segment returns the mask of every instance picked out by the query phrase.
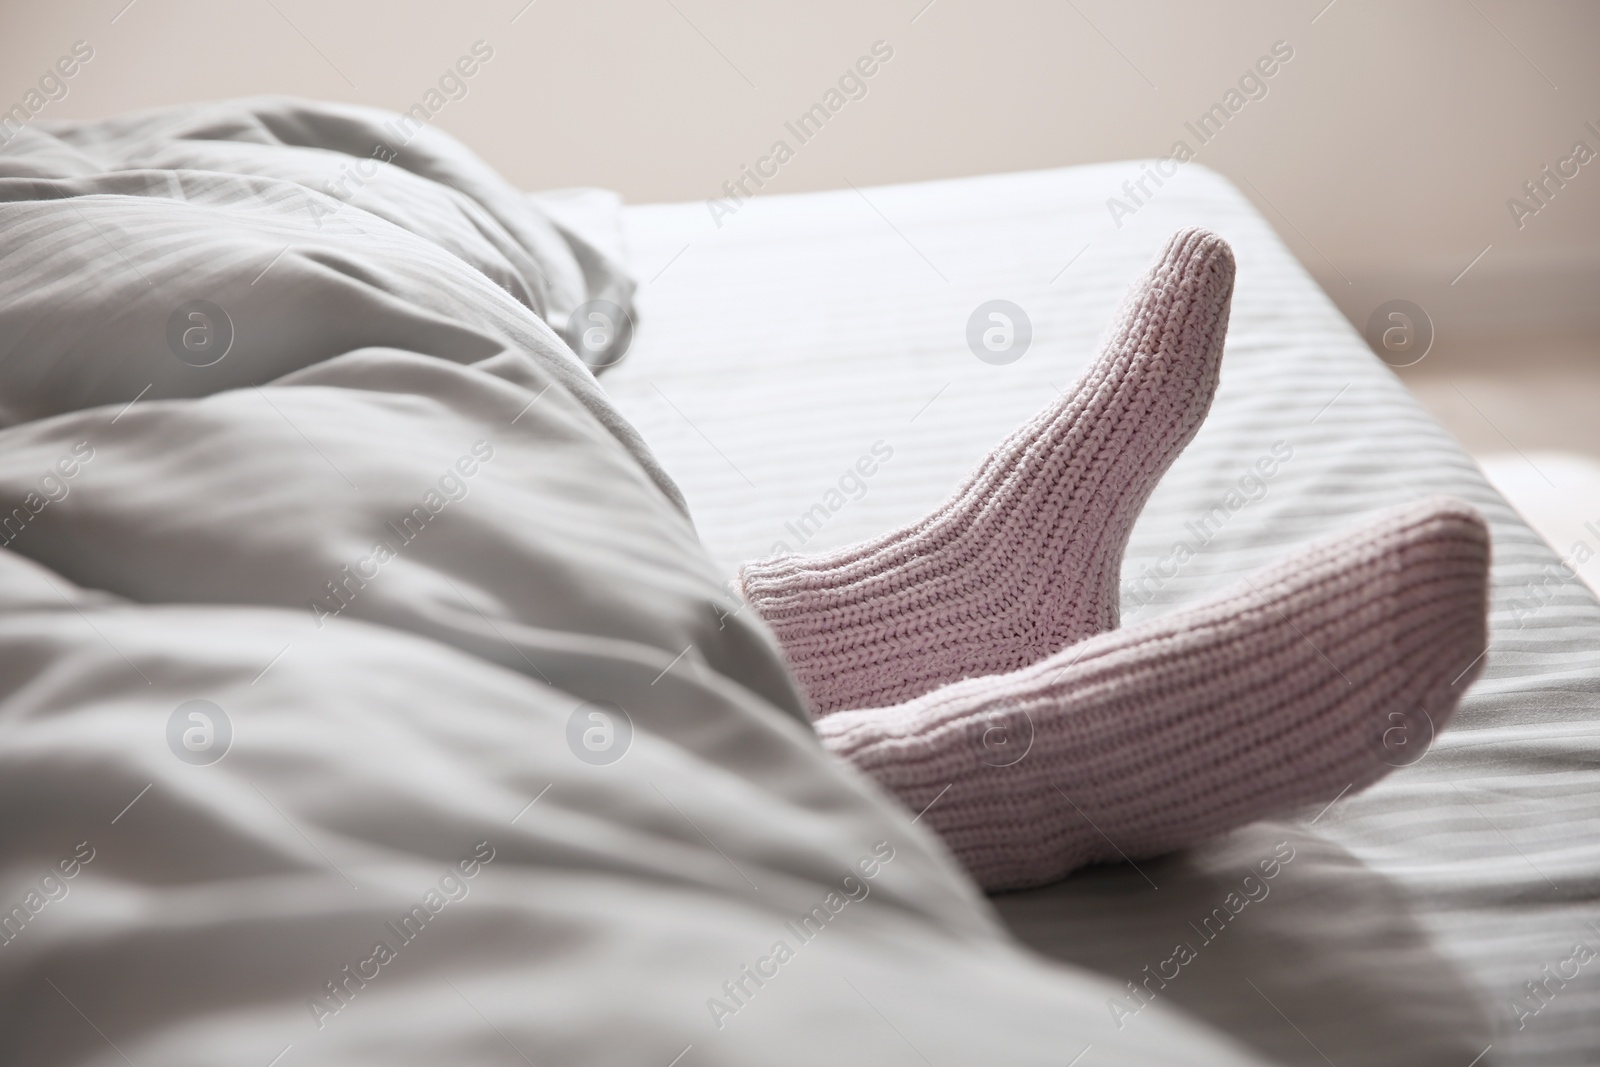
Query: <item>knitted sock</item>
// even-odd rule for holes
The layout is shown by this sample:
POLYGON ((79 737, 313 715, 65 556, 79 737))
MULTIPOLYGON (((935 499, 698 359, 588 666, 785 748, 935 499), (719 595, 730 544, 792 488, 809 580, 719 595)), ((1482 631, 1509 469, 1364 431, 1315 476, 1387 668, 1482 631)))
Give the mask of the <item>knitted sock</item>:
POLYGON ((994 890, 1046 884, 1083 864, 1153 856, 1302 804, 1330 801, 1420 757, 1475 675, 1486 645, 1488 536, 1476 511, 1446 497, 1395 510, 1353 533, 1305 549, 1199 606, 1096 637, 1011 674, 960 681, 894 707, 836 712, 813 723, 825 746, 872 776, 930 822, 983 887, 994 890))
POLYGON ((943 506, 911 525, 854 546, 812 556, 789 555, 744 565, 740 577, 743 595, 776 633, 789 663, 812 703, 813 714, 898 703, 964 677, 1014 671, 1090 635, 1115 628, 1118 622, 1120 565, 1133 522, 1158 480, 1202 423, 1216 386, 1234 277, 1233 253, 1221 237, 1191 228, 1175 235, 1130 298, 1099 359, 1067 393, 1004 440, 943 506))

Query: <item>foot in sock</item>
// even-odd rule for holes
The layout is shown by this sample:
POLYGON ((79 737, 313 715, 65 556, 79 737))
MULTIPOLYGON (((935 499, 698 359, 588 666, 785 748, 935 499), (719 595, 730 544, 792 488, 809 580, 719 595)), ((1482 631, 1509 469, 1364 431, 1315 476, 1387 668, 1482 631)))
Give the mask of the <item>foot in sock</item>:
POLYGON ((1056 880, 1080 865, 1155 856, 1267 816, 1362 788, 1415 756, 1447 720, 1481 664, 1486 642, 1488 538, 1482 519, 1463 503, 1435 497, 1388 513, 1361 529, 1307 548, 1201 605, 1098 636, 1013 673, 958 682, 894 707, 837 712, 813 723, 827 748, 869 774, 928 820, 985 889, 1022 888, 1056 880))
POLYGON ((1200 426, 1215 392, 1233 285, 1234 261, 1226 241, 1202 229, 1177 233, 1131 295, 1099 358, 1067 394, 1004 440, 943 506, 910 526, 847 548, 812 556, 790 555, 744 565, 740 578, 744 596, 776 633, 815 714, 902 702, 961 678, 1014 671, 1081 639, 1117 626, 1120 565, 1133 522, 1162 474, 1200 426))

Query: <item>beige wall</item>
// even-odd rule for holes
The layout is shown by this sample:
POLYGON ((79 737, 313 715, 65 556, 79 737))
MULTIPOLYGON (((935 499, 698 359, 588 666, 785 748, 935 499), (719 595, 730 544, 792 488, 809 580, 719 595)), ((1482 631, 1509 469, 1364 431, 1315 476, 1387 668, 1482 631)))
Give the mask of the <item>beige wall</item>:
POLYGON ((79 38, 96 53, 41 115, 85 118, 137 107, 239 94, 281 92, 407 108, 478 39, 495 53, 435 119, 526 188, 592 183, 617 188, 633 201, 712 197, 880 39, 894 55, 767 186, 767 191, 797 191, 1165 154, 1185 128, 1281 39, 1295 54, 1197 157, 1240 183, 1353 320, 1391 296, 1416 299, 1434 315, 1441 344, 1498 334, 1600 334, 1600 160, 1584 168, 1519 230, 1505 203, 1544 166, 1565 157, 1580 137, 1600 152, 1600 71, 1600 3, 1489 0, 1235 0, 1141 3, 1106 0, 826 0, 801 4, 723 0, 461 0, 159 0, 16 3, 0 5, 0 107, 9 107, 79 38), (1450 281, 1489 245, 1493 247, 1458 284, 1450 281))

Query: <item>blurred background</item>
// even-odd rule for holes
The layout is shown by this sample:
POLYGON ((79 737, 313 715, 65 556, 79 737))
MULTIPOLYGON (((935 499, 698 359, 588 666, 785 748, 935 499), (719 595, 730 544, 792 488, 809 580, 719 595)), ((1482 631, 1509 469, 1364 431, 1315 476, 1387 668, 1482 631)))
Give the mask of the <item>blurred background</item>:
MULTIPOLYGON (((893 52, 842 121, 831 122, 761 191, 783 193, 1167 155, 1180 137, 1254 201, 1341 309, 1561 553, 1600 515, 1600 3, 1583 0, 1214 0, 1208 4, 1096 0, 815 0, 806 5, 746 0, 76 0, 29 4, 0 3, 0 110, 26 102, 58 60, 84 41, 93 54, 40 109, 37 118, 95 117, 155 105, 260 93, 284 93, 406 109, 420 102, 478 41, 493 54, 433 118, 526 190, 589 184, 617 189, 630 202, 715 198, 878 40, 893 52), (1203 146, 1190 129, 1275 47, 1292 54, 1203 146)), ((1600 559, 1585 574, 1600 587, 1600 559)))

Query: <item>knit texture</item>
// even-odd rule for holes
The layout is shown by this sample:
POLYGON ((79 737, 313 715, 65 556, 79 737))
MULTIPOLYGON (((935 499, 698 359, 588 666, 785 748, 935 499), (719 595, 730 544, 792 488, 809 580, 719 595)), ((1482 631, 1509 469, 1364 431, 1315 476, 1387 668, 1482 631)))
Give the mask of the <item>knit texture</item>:
POLYGON ((1004 440, 944 504, 914 524, 846 548, 811 556, 789 555, 744 565, 740 577, 743 595, 778 636, 788 662, 811 701, 813 714, 903 702, 955 680, 1016 670, 1088 636, 1117 627, 1120 565, 1133 522, 1162 474, 1199 428, 1216 389, 1234 277, 1234 260, 1228 244, 1207 230, 1189 229, 1175 235, 1128 298, 1096 362, 1063 396, 1004 440))
POLYGON ((1154 856, 1299 805, 1331 802, 1420 757, 1480 668, 1487 639, 1488 534, 1482 519, 1469 506, 1447 498, 1434 498, 1386 514, 1352 533, 1308 547, 1201 605, 1093 638, 1013 673, 958 682, 894 707, 836 712, 813 724, 827 748, 865 771, 933 825, 981 885, 993 891, 1053 882, 1081 864, 1154 856))

